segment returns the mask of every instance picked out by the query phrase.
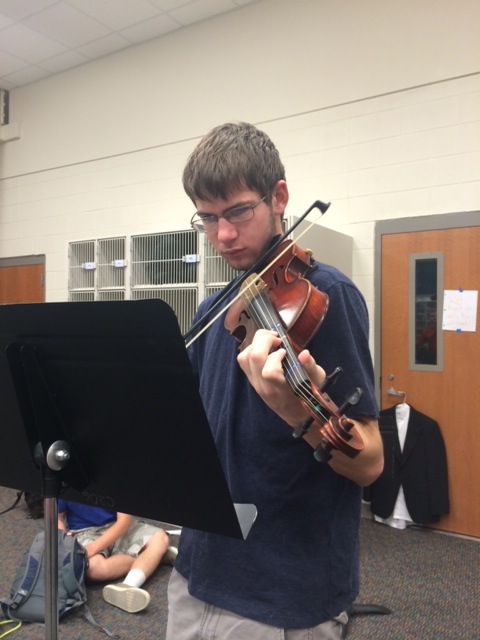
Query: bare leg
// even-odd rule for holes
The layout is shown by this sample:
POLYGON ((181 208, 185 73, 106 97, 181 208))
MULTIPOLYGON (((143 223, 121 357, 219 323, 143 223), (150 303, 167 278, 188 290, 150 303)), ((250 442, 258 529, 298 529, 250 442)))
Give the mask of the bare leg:
POLYGON ((160 530, 151 536, 139 554, 134 560, 132 565, 129 570, 134 569, 138 569, 142 571, 146 578, 150 577, 155 570, 159 565, 167 549, 169 541, 168 535, 162 530, 160 530))
MULTIPOLYGON (((136 558, 130 558, 131 564, 123 574, 124 582, 117 584, 111 584, 104 587, 103 594, 105 601, 130 613, 135 613, 147 607, 150 601, 150 595, 141 586, 146 579, 151 576, 160 563, 168 547, 169 540, 168 536, 163 530, 159 530, 151 536, 136 558)), ((109 560, 119 557, 113 555, 109 560)), ((117 566, 120 567, 120 561, 117 566)))
POLYGON ((142 571, 146 578, 150 577, 160 563, 163 556, 167 549, 169 540, 168 535, 162 529, 152 535, 136 558, 126 555, 121 554, 115 555, 106 558, 100 554, 90 557, 87 573, 87 577, 93 581, 109 581, 125 577, 131 569, 138 569, 142 571))
POLYGON ((89 566, 86 573, 88 579, 95 581, 108 581, 123 578, 131 569, 135 559, 133 557, 126 555, 116 555, 106 558, 100 554, 96 554, 89 559, 89 566))

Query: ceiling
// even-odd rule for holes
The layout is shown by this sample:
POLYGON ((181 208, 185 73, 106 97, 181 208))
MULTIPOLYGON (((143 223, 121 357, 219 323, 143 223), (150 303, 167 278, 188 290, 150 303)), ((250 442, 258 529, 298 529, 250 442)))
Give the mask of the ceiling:
POLYGON ((0 0, 0 89, 9 90, 29 84, 41 79, 83 64, 133 45, 158 37, 187 26, 234 10, 259 0, 0 0))

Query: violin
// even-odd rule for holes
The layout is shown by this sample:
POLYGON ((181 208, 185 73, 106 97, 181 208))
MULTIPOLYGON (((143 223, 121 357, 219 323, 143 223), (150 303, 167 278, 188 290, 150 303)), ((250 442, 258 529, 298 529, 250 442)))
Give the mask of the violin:
POLYGON ((318 331, 328 310, 329 300, 327 294, 318 290, 304 277, 311 265, 311 257, 290 240, 285 240, 279 246, 276 256, 261 276, 251 273, 242 284, 239 297, 229 308, 223 325, 239 343, 239 350, 243 350, 250 344, 257 329, 261 328, 276 331, 286 352, 282 365, 285 377, 293 392, 301 401, 310 416, 293 431, 294 438, 305 437, 314 424, 317 428, 322 439, 314 452, 315 459, 321 462, 329 461, 333 449, 341 451, 352 458, 363 450, 364 444, 361 436, 352 422, 343 414, 349 407, 357 404, 364 392, 357 387, 345 400, 341 407, 336 406, 325 390, 334 383, 342 371, 340 367, 326 377, 324 384, 318 389, 312 383, 298 360, 297 355, 318 331))

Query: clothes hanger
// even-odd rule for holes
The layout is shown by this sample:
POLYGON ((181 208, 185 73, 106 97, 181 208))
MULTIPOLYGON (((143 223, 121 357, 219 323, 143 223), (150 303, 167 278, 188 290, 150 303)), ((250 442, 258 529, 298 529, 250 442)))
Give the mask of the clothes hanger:
POLYGON ((406 400, 407 396, 406 392, 394 389, 394 387, 390 387, 387 391, 387 394, 391 396, 398 397, 403 397, 403 400, 401 404, 406 404, 406 400))

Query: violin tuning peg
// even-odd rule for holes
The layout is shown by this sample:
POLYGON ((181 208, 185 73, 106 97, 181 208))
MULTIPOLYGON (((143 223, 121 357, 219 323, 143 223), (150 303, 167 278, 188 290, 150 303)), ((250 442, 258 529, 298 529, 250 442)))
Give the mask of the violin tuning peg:
POLYGON ((313 422, 313 418, 309 417, 302 421, 299 426, 294 429, 293 434, 294 439, 298 439, 304 436, 313 422))
POLYGON ((332 456, 330 452, 331 451, 326 450, 322 445, 320 445, 314 449, 314 457, 317 462, 324 463, 328 462, 331 458, 332 456))
POLYGON ((334 371, 331 374, 327 375, 323 383, 320 388, 320 392, 323 392, 330 387, 335 384, 340 375, 343 371, 344 370, 340 367, 336 367, 334 371))
POLYGON ((349 407, 354 406, 359 402, 363 394, 363 390, 358 387, 347 396, 343 404, 339 407, 338 412, 341 416, 349 407))

